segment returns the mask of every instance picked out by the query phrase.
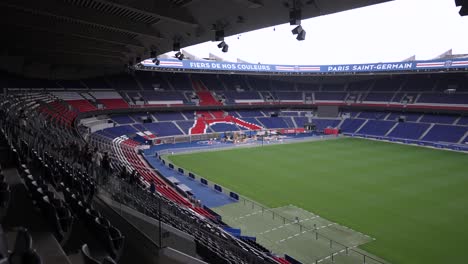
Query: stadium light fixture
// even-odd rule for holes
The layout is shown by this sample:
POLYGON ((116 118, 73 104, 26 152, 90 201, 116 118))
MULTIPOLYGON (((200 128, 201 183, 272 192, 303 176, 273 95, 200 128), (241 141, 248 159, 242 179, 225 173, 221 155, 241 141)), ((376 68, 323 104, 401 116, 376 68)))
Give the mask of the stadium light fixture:
POLYGON ((306 32, 302 27, 301 25, 300 25, 296 27, 292 30, 292 34, 295 35, 297 35, 296 39, 299 41, 301 41, 305 40, 306 32))
POLYGON ((296 27, 292 30, 292 34, 295 35, 296 35, 302 32, 303 30, 302 26, 300 25, 296 27))
POLYGON ((460 16, 467 16, 468 14, 468 5, 464 5, 466 6, 462 6, 459 12, 460 16))
POLYGON ((175 55, 176 58, 180 60, 183 60, 185 58, 184 54, 182 54, 179 50, 175 55))
POLYGON ((468 0, 455 0, 455 5, 457 6, 461 6, 461 8, 459 12, 460 16, 467 16, 468 14, 468 0))
POLYGON ((225 47, 224 46, 227 44, 223 41, 221 42, 216 46, 221 49, 225 47))
POLYGON ((302 30, 298 35, 296 39, 299 41, 301 41, 305 40, 306 32, 305 30, 302 30))
POLYGON ((228 52, 229 47, 228 44, 227 44, 223 41, 221 42, 216 46, 221 49, 222 49, 222 52, 226 52, 224 53, 228 52))

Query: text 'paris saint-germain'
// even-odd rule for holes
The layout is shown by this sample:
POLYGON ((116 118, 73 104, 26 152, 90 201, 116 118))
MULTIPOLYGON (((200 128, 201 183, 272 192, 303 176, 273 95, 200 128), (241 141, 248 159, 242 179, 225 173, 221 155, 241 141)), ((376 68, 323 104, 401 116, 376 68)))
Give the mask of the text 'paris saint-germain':
POLYGON ((413 67, 413 63, 380 63, 376 64, 372 64, 352 65, 340 65, 328 66, 327 70, 329 71, 327 72, 347 72, 352 71, 350 72, 357 71, 355 72, 364 71, 376 71, 395 70, 399 70, 412 69, 413 67))

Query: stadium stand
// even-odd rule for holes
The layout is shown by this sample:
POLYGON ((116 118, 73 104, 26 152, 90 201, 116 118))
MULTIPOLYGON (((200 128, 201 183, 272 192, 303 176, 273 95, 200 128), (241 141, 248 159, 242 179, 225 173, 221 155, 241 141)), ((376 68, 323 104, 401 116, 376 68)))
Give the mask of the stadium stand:
POLYGON ((456 121, 457 117, 458 116, 450 115, 440 115, 424 114, 422 118, 418 121, 420 122, 427 123, 433 123, 448 124, 452 124, 456 121))
POLYGON ((390 102, 394 95, 393 93, 368 93, 364 98, 362 101, 371 102, 390 102))
POLYGON ((356 132, 356 133, 361 134, 375 136, 383 136, 396 124, 398 123, 390 121, 372 120, 368 120, 362 128, 357 131, 356 132))
POLYGON ((347 119, 341 124, 340 128, 342 132, 347 133, 353 134, 367 121, 363 119, 347 119))
MULTIPOLYGON (((134 81, 139 87, 131 90, 115 84, 113 77, 102 78, 94 84, 107 83, 113 88, 92 91, 80 89, 23 94, 13 92, 4 99, 8 102, 1 107, 7 107, 12 102, 26 102, 20 106, 54 125, 53 136, 65 142, 80 140, 72 131, 87 131, 78 125, 87 112, 101 110, 97 106, 102 104, 106 110, 119 110, 93 118, 93 122, 108 125, 86 132, 90 144, 109 153, 115 170, 119 171, 123 168, 137 173, 140 186, 135 192, 112 196, 115 200, 131 205, 134 209, 147 213, 182 231, 189 232, 187 222, 178 215, 159 216, 159 210, 145 201, 156 199, 181 214, 190 215, 191 219, 203 219, 213 225, 221 225, 209 211, 195 203, 157 172, 151 169, 137 150, 145 142, 155 140, 174 143, 180 138, 197 135, 249 130, 303 128, 308 123, 315 124, 317 131, 323 131, 327 128, 337 128, 346 134, 392 140, 408 140, 417 144, 450 144, 463 145, 467 140, 468 122, 466 117, 455 112, 441 113, 433 109, 420 108, 384 110, 372 106, 353 108, 353 104, 382 103, 386 105, 392 100, 403 105, 445 106, 468 105, 464 94, 456 99, 431 101, 430 98, 444 97, 440 92, 410 87, 408 83, 424 85, 427 77, 417 77, 395 78, 387 85, 379 80, 336 84, 310 84, 312 91, 301 91, 306 85, 292 81, 288 83, 252 77, 212 76, 190 76, 182 74, 159 74, 150 77, 142 73, 135 76, 125 77, 128 86, 134 81), (314 109, 293 107, 273 108, 269 105, 245 107, 240 100, 258 100, 265 103, 264 96, 268 95, 277 103, 288 102, 306 104, 304 98, 310 96, 319 103, 334 103, 338 106, 344 105, 350 94, 357 94, 358 100, 341 110, 338 118, 321 118, 316 116, 314 109), (134 111, 134 98, 142 97, 145 105, 166 106, 160 111, 153 109, 149 112, 145 109, 134 111), (164 84, 165 90, 161 91, 144 88, 155 82, 164 84), (198 104, 189 104, 186 94, 198 96, 198 104), (154 182, 156 196, 148 196, 148 187, 154 182), (176 101, 187 108, 179 108, 172 103, 176 101), (410 96, 415 103, 403 103, 410 96), (399 85, 410 89, 405 90, 393 88, 399 85), (226 105, 219 101, 220 96, 224 96, 226 105), (131 108, 133 113, 123 112, 131 108), (144 207, 133 201, 141 201, 144 207), (198 105, 208 108, 199 110, 198 105), (315 116, 305 115, 311 111, 315 116)), ((252 257, 266 263, 284 262, 268 255, 261 246, 229 237, 229 246, 225 245, 224 233, 197 230, 198 254, 205 258, 247 264, 252 257), (249 249, 245 252, 233 250, 232 246, 249 249)), ((123 252, 125 236, 117 231, 104 219, 99 218, 98 223, 87 225, 91 230, 108 230, 105 236, 95 238, 102 242, 109 257, 118 258, 123 252)), ((54 214, 66 218, 82 210, 74 199, 78 194, 65 188, 64 195, 71 205, 67 210, 65 205, 51 196, 55 209, 44 203, 43 207, 48 213, 48 221, 53 222, 54 214)), ((52 234, 60 241, 66 241, 74 232, 66 220, 51 225, 52 234)), ((85 200, 89 199, 89 187, 81 187, 88 191, 79 194, 85 200)), ((110 192, 120 192, 108 186, 110 192)), ((88 178, 81 176, 87 183, 88 178)), ((86 79, 82 82, 86 87, 86 79)))
POLYGON ((432 127, 428 133, 424 136, 423 140, 427 141, 438 142, 445 142, 456 143, 460 141, 467 131, 467 127, 455 126, 443 125, 439 125, 437 124, 432 127))
POLYGON ((430 126, 429 124, 407 123, 398 123, 398 125, 392 130, 388 136, 396 138, 411 139, 416 140, 420 138, 423 134, 430 126))
POLYGON ((340 120, 332 119, 318 119, 314 118, 313 120, 312 118, 312 124, 313 122, 316 126, 317 130, 322 131, 326 128, 336 128, 340 122, 340 120))
POLYGON ((134 121, 130 116, 126 115, 114 115, 113 114, 112 119, 115 123, 122 124, 130 124, 135 123, 135 119, 134 121))
POLYGON ((104 107, 108 109, 128 108, 129 106, 127 102, 123 99, 119 93, 112 91, 104 91, 102 92, 90 92, 89 94, 94 98, 95 98, 98 103, 103 104, 104 107))
POLYGON ((316 92, 315 95, 315 100, 318 101, 336 101, 340 102, 344 101, 347 95, 347 93, 343 92, 316 92))

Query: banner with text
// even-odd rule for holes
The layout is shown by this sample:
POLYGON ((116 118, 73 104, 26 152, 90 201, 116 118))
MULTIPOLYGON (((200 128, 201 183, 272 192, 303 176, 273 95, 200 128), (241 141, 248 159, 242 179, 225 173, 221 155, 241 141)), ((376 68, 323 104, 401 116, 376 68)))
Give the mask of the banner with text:
POLYGON ((435 71, 439 70, 456 69, 468 69, 468 59, 425 61, 401 62, 380 63, 362 64, 328 65, 296 65, 298 66, 286 65, 256 64, 205 61, 175 60, 165 60, 161 59, 159 65, 155 65, 151 58, 141 62, 142 65, 146 67, 194 70, 221 71, 236 72, 248 72, 293 73, 346 73, 369 72, 397 72, 404 71, 431 70, 435 71))

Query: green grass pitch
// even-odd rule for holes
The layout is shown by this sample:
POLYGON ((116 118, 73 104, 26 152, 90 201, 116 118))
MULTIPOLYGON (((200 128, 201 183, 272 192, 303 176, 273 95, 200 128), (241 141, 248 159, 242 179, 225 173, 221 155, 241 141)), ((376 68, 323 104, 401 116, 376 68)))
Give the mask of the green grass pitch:
POLYGON ((377 239, 360 247, 392 263, 415 264, 466 263, 468 259, 468 169, 468 155, 459 153, 374 141, 347 138, 343 139, 267 146, 255 148, 244 148, 222 151, 177 155, 169 157, 174 163, 219 184, 270 207, 279 207, 292 204, 371 236, 377 239))

